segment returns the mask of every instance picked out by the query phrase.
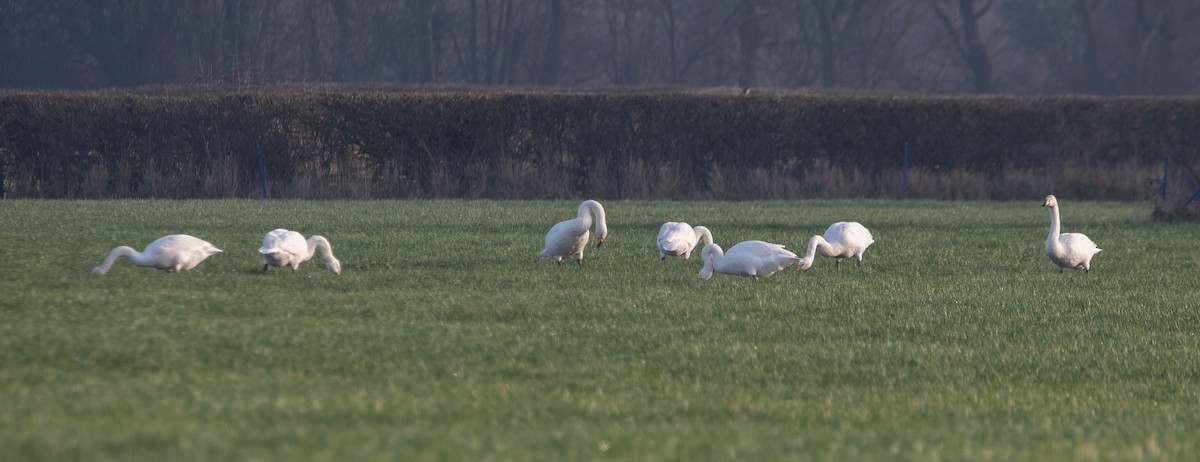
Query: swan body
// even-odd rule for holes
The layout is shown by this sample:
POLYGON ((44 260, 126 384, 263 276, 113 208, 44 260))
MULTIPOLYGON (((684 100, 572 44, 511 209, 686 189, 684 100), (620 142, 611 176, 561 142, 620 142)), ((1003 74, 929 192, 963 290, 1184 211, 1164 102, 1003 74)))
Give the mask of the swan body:
POLYGON ((599 202, 592 200, 587 200, 580 203, 576 218, 557 223, 549 230, 545 238, 545 246, 540 254, 540 258, 555 260, 560 267, 564 258, 574 257, 579 265, 583 265, 583 252, 589 237, 589 228, 595 225, 597 249, 602 245, 607 235, 606 217, 604 208, 599 202))
POLYGON ((139 252, 129 246, 119 246, 111 250, 103 262, 92 270, 93 274, 104 275, 120 257, 125 257, 135 266, 153 268, 169 272, 176 272, 190 270, 198 265, 210 256, 223 251, 209 242, 189 235, 178 234, 165 236, 155 240, 145 247, 143 251, 139 252))
POLYGON ((1102 250, 1089 238, 1085 235, 1080 233, 1060 233, 1060 216, 1058 204, 1054 195, 1049 195, 1044 200, 1043 207, 1049 207, 1051 224, 1045 247, 1045 251, 1050 260, 1058 266, 1061 274, 1065 268, 1081 269, 1089 273, 1091 259, 1102 250))
POLYGON ((264 264, 263 273, 271 266, 283 267, 288 265, 293 271, 297 270, 300 264, 310 259, 319 251, 328 270, 339 276, 341 271, 340 261, 335 258, 328 240, 322 236, 314 235, 306 240, 302 234, 284 229, 276 229, 267 233, 264 237, 262 246, 258 251, 263 257, 264 264))
POLYGON ((713 243, 711 232, 704 226, 691 227, 687 222, 667 222, 661 226, 657 239, 657 243, 661 259, 665 260, 669 256, 682 256, 685 260, 689 259, 695 247, 702 241, 707 245, 713 243))
POLYGON ((823 236, 815 235, 811 237, 805 255, 797 265, 797 269, 807 269, 812 266, 816 253, 833 258, 836 268, 840 268, 840 260, 848 258, 855 258, 857 267, 862 265, 863 254, 874 241, 873 237, 869 230, 858 222, 838 222, 829 226, 823 236))
POLYGON ((708 280, 712 275, 714 271, 725 274, 756 278, 765 277, 797 263, 799 259, 796 254, 788 250, 782 245, 754 240, 737 243, 725 253, 718 244, 706 244, 701 251, 701 256, 705 264, 699 273, 699 279, 708 280))

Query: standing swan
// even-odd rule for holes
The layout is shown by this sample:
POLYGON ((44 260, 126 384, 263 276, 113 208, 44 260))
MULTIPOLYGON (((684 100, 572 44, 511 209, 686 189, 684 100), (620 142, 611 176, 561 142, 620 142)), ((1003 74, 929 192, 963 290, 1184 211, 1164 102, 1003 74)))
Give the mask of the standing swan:
POLYGON ((136 266, 154 268, 169 272, 185 271, 194 268, 210 256, 223 251, 207 241, 188 235, 179 234, 162 237, 147 245, 141 253, 127 246, 119 246, 111 250, 103 262, 92 270, 92 274, 105 275, 118 258, 125 257, 136 266))
POLYGON ((712 275, 714 270, 725 274, 752 277, 756 279, 769 276, 787 267, 797 263, 798 257, 792 252, 785 249, 783 245, 754 240, 738 243, 729 249, 728 253, 724 252, 718 244, 708 244, 703 247, 701 256, 705 264, 699 273, 699 279, 708 280, 712 275))
POLYGON ((1064 268, 1082 269, 1086 272, 1090 272, 1090 262, 1093 257, 1102 250, 1089 238, 1085 235, 1080 233, 1070 233, 1060 234, 1060 218, 1057 200, 1054 195, 1049 195, 1044 200, 1043 207, 1049 207, 1051 224, 1045 247, 1046 254, 1059 268, 1061 274, 1064 268))
POLYGON ((545 247, 540 254, 540 258, 547 259, 554 259, 560 267, 563 258, 575 257, 578 264, 582 265, 583 259, 583 251, 587 243, 594 216, 597 248, 602 245, 607 235, 607 230, 604 207, 598 202, 593 200, 585 200, 580 204, 576 218, 560 222, 553 226, 548 232, 545 238, 545 247))
POLYGON ((263 257, 264 264, 263 269, 264 274, 270 266, 290 266, 293 271, 297 270, 300 264, 312 258, 318 249, 328 270, 340 276, 341 268, 340 263, 333 255, 330 244, 327 239, 317 234, 305 240, 302 234, 284 229, 276 229, 267 233, 264 237, 262 246, 258 251, 263 257))
POLYGON ((704 226, 691 227, 687 222, 668 222, 661 225, 657 240, 661 260, 665 260, 669 256, 683 256, 685 260, 689 260, 692 252, 702 239, 706 245, 714 243, 711 232, 704 226))
POLYGON ((806 253, 797 265, 797 270, 805 270, 811 267, 817 252, 824 256, 833 258, 835 262, 835 268, 840 268, 840 260, 847 258, 855 258, 857 266, 861 267, 863 254, 874 241, 871 232, 858 222, 839 222, 833 224, 825 231, 824 236, 814 235, 810 239, 806 253))

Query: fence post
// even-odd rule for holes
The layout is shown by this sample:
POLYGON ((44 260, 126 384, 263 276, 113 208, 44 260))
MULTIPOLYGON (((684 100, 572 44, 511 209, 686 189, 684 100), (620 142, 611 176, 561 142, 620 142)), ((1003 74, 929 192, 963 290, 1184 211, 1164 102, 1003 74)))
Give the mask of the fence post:
POLYGON ((1163 170, 1163 174, 1162 179, 1160 190, 1160 195, 1161 203, 1165 205, 1166 201, 1166 195, 1168 179, 1169 156, 1164 156, 1163 170))
POLYGON ((903 147, 903 157, 902 180, 902 196, 907 199, 908 196, 908 181, 909 159, 909 147, 908 142, 904 142, 903 147))

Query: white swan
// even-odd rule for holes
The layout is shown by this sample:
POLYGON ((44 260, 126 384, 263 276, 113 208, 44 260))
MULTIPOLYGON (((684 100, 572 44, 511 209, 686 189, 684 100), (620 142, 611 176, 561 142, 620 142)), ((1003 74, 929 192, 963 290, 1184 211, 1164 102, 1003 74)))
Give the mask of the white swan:
POLYGON ((598 202, 593 200, 585 200, 580 204, 576 218, 558 223, 549 230, 545 238, 545 246, 540 254, 540 258, 555 260, 560 267, 563 258, 574 257, 581 266, 583 262, 583 251, 586 246, 589 236, 589 230, 595 222, 597 249, 602 245, 607 235, 607 230, 604 207, 598 202))
POLYGON ((683 256, 685 260, 689 260, 692 252, 701 240, 707 245, 713 243, 712 233, 704 226, 691 227, 687 222, 668 222, 661 225, 657 240, 657 244, 660 254, 660 258, 664 260, 669 256, 683 256))
POLYGON ((708 280, 712 275, 714 270, 725 274, 752 277, 756 279, 769 276, 789 266, 796 264, 798 260, 797 255, 785 249, 783 245, 754 240, 741 242, 731 247, 726 254, 718 244, 706 244, 701 251, 701 256, 705 264, 699 273, 699 279, 708 280))
POLYGON ((314 235, 306 240, 302 234, 284 229, 276 229, 267 233, 264 237, 262 247, 258 250, 264 261, 263 272, 267 271, 270 266, 290 266, 293 271, 297 270, 300 264, 312 258, 319 250, 328 270, 339 276, 341 269, 340 262, 334 257, 330 244, 326 238, 318 235, 314 235))
POLYGON ((1080 233, 1066 233, 1060 234, 1060 218, 1058 204, 1054 195, 1049 195, 1044 200, 1043 207, 1049 207, 1051 224, 1045 247, 1046 254, 1059 268, 1061 273, 1064 268, 1082 269, 1086 272, 1090 272, 1090 262, 1093 257, 1102 250, 1089 238, 1085 235, 1080 233))
POLYGON ((185 271, 194 268, 210 256, 223 251, 207 241, 188 235, 179 234, 164 236, 147 245, 143 251, 139 252, 127 246, 119 246, 111 250, 103 262, 92 270, 92 274, 105 275, 118 258, 125 257, 136 266, 153 268, 171 272, 185 271))
POLYGON ((874 243, 873 237, 869 230, 858 222, 837 222, 828 227, 823 236, 815 235, 811 237, 804 257, 799 262, 796 269, 800 270, 811 268, 817 252, 824 256, 834 258, 835 268, 840 268, 840 260, 847 258, 855 258, 857 266, 861 266, 864 253, 870 245, 874 243))

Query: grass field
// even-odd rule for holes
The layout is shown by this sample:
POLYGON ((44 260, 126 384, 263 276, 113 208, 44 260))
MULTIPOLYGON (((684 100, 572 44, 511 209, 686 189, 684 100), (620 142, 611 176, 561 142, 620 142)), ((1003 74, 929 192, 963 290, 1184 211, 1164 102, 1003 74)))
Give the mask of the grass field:
POLYGON ((536 260, 549 225, 574 216, 578 201, 0 201, 0 460, 780 460, 1186 460, 1200 458, 1200 292, 1196 224, 1150 222, 1147 204, 1078 202, 1061 196, 1064 231, 1085 232, 1103 248, 1090 273, 1058 271, 1042 252, 1049 217, 1039 198, 1005 203, 870 201, 737 202, 606 202, 611 234, 602 249, 588 248, 584 267, 536 260), (699 281, 700 258, 659 260, 653 243, 659 224, 672 219, 707 225, 721 245, 759 238, 801 250, 808 237, 845 218, 863 222, 876 234, 862 269, 821 259, 807 272, 786 271, 759 281, 717 274, 708 282, 699 281), (172 274, 135 267, 122 260, 103 278, 89 274, 111 248, 125 243, 139 249, 159 235, 191 233, 225 249, 191 272, 172 274), (296 272, 274 269, 262 275, 256 250, 265 232, 277 226, 329 237, 345 271, 336 277, 315 260, 296 272))

